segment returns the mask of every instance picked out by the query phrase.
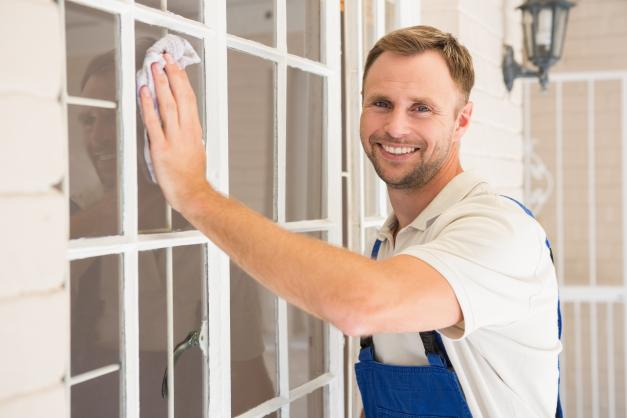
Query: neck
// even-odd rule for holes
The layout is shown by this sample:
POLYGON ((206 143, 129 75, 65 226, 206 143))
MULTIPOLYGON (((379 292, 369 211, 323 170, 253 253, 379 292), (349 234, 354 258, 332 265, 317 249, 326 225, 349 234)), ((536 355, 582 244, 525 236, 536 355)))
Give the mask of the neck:
POLYGON ((393 209, 398 222, 397 228, 394 233, 410 224, 431 202, 439 193, 452 179, 463 171, 458 157, 456 153, 452 153, 451 158, 447 159, 440 169, 428 183, 418 188, 398 189, 392 188, 388 186, 388 193, 391 205, 393 209))

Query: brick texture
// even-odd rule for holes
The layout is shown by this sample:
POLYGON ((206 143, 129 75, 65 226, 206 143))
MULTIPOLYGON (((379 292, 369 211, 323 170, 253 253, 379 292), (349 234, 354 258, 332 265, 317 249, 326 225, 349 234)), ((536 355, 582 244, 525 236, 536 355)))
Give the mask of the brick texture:
POLYGON ((69 348, 69 322, 66 295, 63 290, 34 296, 19 298, 0 304, 0 340, 4 342, 0 346, 0 357, 3 362, 0 384, 0 400, 2 400, 46 388, 61 382, 64 376, 69 348))
POLYGON ((61 181, 66 170, 66 144, 62 109, 59 99, 61 89, 63 49, 58 4, 50 0, 23 0, 19 1, 0 1, 0 36, 3 40, 3 54, 7 58, 0 71, 0 110, 3 131, 0 143, 0 227, 2 231, 0 258, 0 375, 0 417, 40 417, 59 418, 69 416, 64 378, 66 372, 69 347, 69 305, 64 288, 67 236, 65 199, 55 186, 61 181))

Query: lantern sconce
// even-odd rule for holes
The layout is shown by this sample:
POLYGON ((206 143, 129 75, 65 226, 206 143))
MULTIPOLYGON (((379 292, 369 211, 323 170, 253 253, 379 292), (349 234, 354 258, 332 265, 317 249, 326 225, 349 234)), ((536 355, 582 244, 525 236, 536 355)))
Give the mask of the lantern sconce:
POLYGON ((502 66, 504 80, 507 90, 511 91, 515 79, 521 77, 530 78, 537 77, 544 91, 548 85, 548 69, 561 59, 562 54, 569 11, 576 4, 565 0, 525 0, 527 1, 517 8, 522 11, 522 21, 524 40, 524 48, 527 59, 536 66, 537 70, 530 69, 520 64, 515 61, 513 48, 505 44, 502 66))

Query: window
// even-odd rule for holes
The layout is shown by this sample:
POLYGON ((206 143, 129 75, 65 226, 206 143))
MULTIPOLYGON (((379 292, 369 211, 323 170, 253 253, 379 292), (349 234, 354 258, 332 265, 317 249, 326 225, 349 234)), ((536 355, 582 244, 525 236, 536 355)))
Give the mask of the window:
POLYGON ((150 182, 143 157, 143 130, 135 99, 135 73, 147 48, 164 34, 173 33, 188 39, 203 61, 187 69, 196 93, 207 144, 208 178, 217 188, 232 195, 289 230, 341 245, 340 141, 339 4, 317 0, 252 1, 146 0, 123 2, 115 0, 58 0, 63 12, 66 47, 66 87, 63 97, 67 114, 69 177, 63 186, 69 201, 70 241, 68 253, 72 332, 71 366, 66 380, 71 388, 71 416, 175 417, 224 416, 338 417, 343 414, 342 333, 262 289, 166 203, 158 187, 150 182), (183 341, 199 341, 181 354, 174 367, 174 348, 183 341), (167 399, 162 398, 162 380, 167 372, 167 399))

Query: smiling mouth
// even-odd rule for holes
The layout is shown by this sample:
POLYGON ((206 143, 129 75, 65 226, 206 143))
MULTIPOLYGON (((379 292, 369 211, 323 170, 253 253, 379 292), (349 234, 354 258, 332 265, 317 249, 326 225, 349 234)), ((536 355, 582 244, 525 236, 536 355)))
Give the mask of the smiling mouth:
POLYGON ((393 146, 381 144, 379 144, 384 151, 390 154, 394 155, 398 155, 398 156, 411 154, 421 149, 419 147, 399 146, 393 146))

